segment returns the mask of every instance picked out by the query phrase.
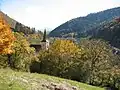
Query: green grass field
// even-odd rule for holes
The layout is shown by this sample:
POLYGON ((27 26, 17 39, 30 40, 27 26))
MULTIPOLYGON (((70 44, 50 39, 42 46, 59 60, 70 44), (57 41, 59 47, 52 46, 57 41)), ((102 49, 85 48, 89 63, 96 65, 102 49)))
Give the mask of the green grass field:
POLYGON ((67 90, 105 90, 102 88, 96 87, 85 84, 70 80, 59 78, 55 77, 42 74, 38 74, 34 73, 33 74, 24 72, 16 72, 10 69, 0 69, 0 90, 56 90, 52 88, 54 87, 52 86, 56 87, 55 86, 69 87, 68 88, 67 90), (73 88, 73 87, 76 89, 68 89, 71 87, 73 88))

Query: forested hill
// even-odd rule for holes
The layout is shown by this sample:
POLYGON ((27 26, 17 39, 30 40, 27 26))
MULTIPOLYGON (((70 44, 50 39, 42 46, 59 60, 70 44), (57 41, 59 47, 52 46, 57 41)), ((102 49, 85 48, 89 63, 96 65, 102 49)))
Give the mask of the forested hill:
POLYGON ((108 23, 103 24, 98 27, 93 29, 88 32, 87 31, 87 36, 92 36, 92 38, 98 38, 103 39, 109 42, 111 45, 120 49, 120 18, 118 18, 108 23))
POLYGON ((96 13, 92 13, 84 17, 79 17, 66 22, 63 24, 59 26, 52 31, 50 32, 49 36, 52 37, 61 37, 69 35, 71 33, 73 33, 78 36, 79 34, 79 36, 83 33, 89 30, 91 30, 91 29, 96 27, 103 23, 111 20, 120 16, 120 7, 116 7, 118 8, 114 8, 103 11, 96 13))
POLYGON ((6 21, 7 21, 10 26, 10 27, 14 29, 16 25, 17 21, 11 18, 6 14, 1 11, 0 10, 0 15, 2 15, 6 21))
MULTIPOLYGON (((7 22, 9 24, 13 31, 18 32, 23 32, 25 34, 34 34, 36 32, 35 28, 31 28, 27 26, 23 25, 23 24, 11 18, 6 14, 4 12, 0 11, 0 15, 2 15, 7 22)), ((38 30, 39 33, 42 34, 42 32, 38 30)))

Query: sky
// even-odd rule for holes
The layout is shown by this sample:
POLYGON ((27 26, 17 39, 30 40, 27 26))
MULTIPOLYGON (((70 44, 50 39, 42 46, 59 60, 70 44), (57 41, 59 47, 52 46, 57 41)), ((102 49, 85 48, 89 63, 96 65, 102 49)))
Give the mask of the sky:
POLYGON ((0 0, 0 8, 1 10, 12 18, 27 26, 34 27, 37 29, 42 30, 46 28, 50 30, 51 30, 57 27, 63 23, 71 19, 82 16, 86 16, 87 14, 96 12, 120 6, 120 0, 0 0))

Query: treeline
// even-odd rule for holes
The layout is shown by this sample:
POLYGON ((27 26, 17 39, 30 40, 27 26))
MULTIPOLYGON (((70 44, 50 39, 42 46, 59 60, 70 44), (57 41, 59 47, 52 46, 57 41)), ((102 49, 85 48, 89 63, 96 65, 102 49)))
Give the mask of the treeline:
POLYGON ((41 34, 43 33, 39 30, 34 29, 36 28, 31 28, 22 24, 11 18, 6 14, 1 11, 0 12, 0 16, 2 16, 6 22, 10 25, 11 29, 15 32, 21 32, 25 34, 26 35, 30 34, 34 34, 37 33, 38 35, 38 33, 41 34))
POLYGON ((25 37, 26 38, 28 38, 26 39, 30 42, 28 43, 32 43, 36 44, 40 43, 41 40, 43 35, 43 34, 44 33, 39 30, 34 29, 36 28, 31 28, 27 26, 25 26, 22 24, 17 22, 15 26, 15 29, 11 29, 13 30, 13 32, 23 33, 25 37))
POLYGON ((31 28, 27 26, 24 26, 23 24, 16 22, 15 29, 12 30, 15 32, 21 32, 25 34, 25 35, 38 33, 39 34, 44 34, 39 30, 34 29, 36 28, 31 28))

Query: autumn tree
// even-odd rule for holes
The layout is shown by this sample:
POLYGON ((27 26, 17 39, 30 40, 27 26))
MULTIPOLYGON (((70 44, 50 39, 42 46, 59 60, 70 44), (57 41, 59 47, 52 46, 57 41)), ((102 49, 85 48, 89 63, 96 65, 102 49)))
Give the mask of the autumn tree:
POLYGON ((73 56, 82 49, 78 49, 78 46, 77 45, 72 42, 74 41, 68 40, 62 40, 58 39, 57 41, 56 39, 50 48, 51 53, 53 50, 54 52, 52 53, 58 54, 56 55, 68 56, 72 57, 73 56))
POLYGON ((11 47, 13 44, 14 39, 14 35, 13 35, 9 25, 7 23, 4 19, 1 13, 0 15, 0 54, 10 54, 12 51, 11 47))
POLYGON ((62 40, 58 39, 57 41, 56 39, 47 51, 44 51, 40 52, 39 58, 40 62, 40 73, 44 73, 57 76, 61 77, 70 78, 71 78, 71 76, 69 72, 70 70, 72 75, 72 71, 76 70, 74 69, 73 69, 76 63, 74 62, 76 62, 75 57, 76 59, 77 55, 81 55, 82 53, 81 54, 81 49, 79 49, 77 45, 72 42, 74 41, 66 40, 62 40))
POLYGON ((87 81, 89 84, 96 85, 102 85, 104 81, 105 82, 107 80, 107 76, 106 78, 107 74, 106 73, 114 66, 113 63, 115 63, 116 59, 115 57, 117 57, 113 54, 112 49, 112 47, 106 42, 102 40, 97 40, 93 39, 89 40, 88 39, 86 40, 81 40, 80 47, 84 48, 84 49, 86 52, 84 56, 83 57, 84 61, 84 65, 83 67, 85 71, 86 71, 88 72, 84 75, 87 75, 87 81))
POLYGON ((30 45, 26 38, 25 38, 23 33, 19 33, 15 32, 14 34, 16 39, 13 45, 13 51, 15 51, 11 54, 12 64, 12 68, 15 69, 25 71, 29 71, 29 67, 32 61, 35 60, 36 60, 35 49, 30 47, 30 45))

